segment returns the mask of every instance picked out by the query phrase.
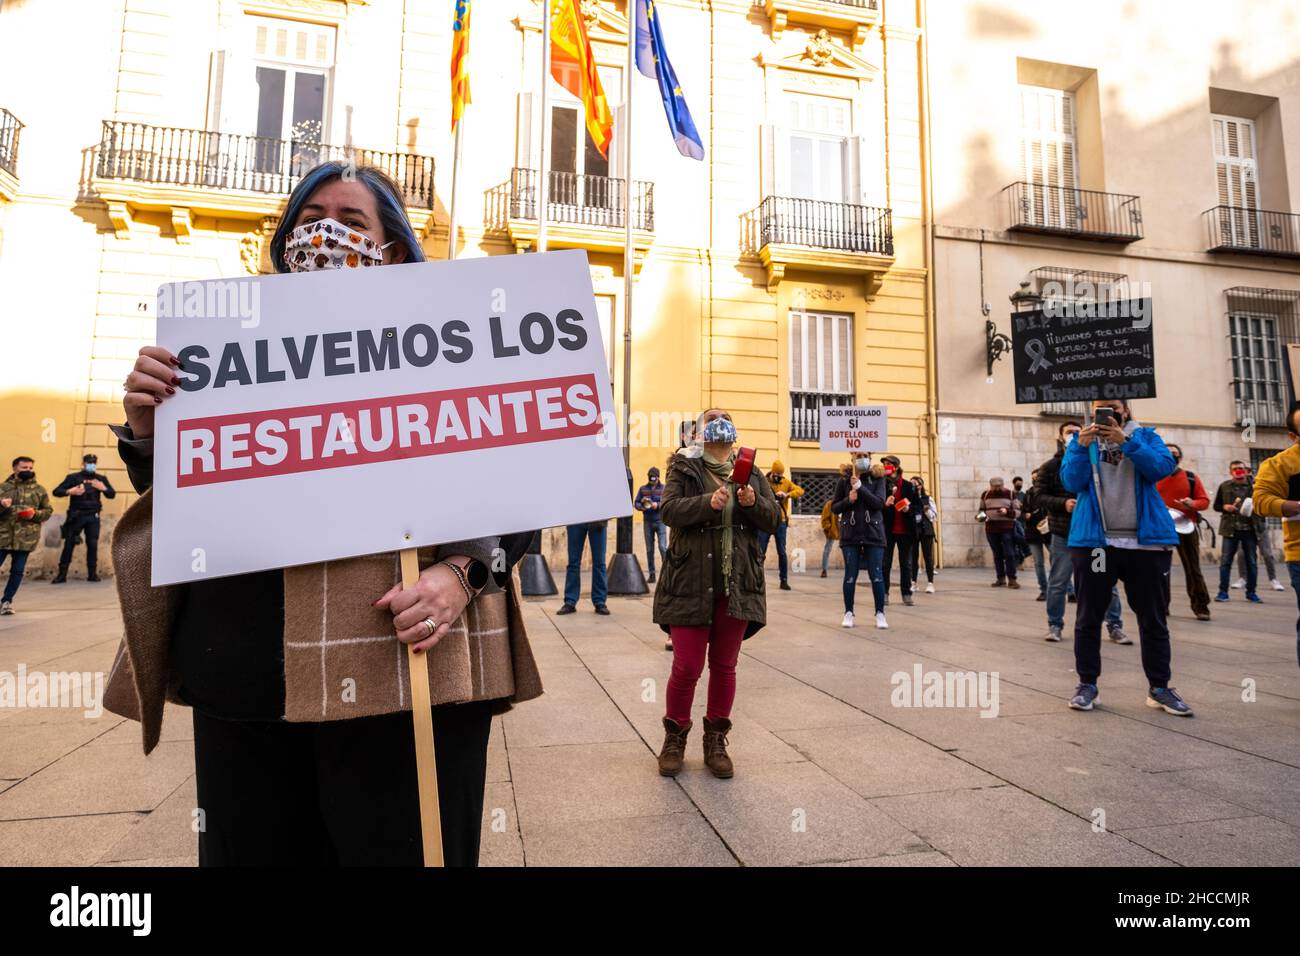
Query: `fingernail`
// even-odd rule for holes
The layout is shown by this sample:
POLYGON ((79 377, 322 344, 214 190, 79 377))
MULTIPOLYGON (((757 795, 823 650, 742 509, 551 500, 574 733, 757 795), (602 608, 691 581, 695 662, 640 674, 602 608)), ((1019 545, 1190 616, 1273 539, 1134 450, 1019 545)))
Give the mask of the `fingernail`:
POLYGON ((171 384, 175 386, 181 385, 181 379, 177 376, 173 376, 171 379, 171 384))
POLYGON ((161 404, 163 400, 161 396, 155 396, 154 398, 155 404, 161 404))
POLYGON ((175 394, 175 389, 169 386, 165 388, 167 395, 171 395, 175 394))
POLYGON ((180 363, 178 359, 174 356, 169 356, 168 360, 170 364, 176 367, 180 367, 180 363))

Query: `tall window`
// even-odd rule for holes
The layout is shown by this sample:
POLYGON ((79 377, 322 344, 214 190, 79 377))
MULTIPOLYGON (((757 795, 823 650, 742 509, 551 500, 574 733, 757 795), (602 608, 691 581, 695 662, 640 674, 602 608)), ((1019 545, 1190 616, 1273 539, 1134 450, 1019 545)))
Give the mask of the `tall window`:
POLYGON ((1026 190, 1031 207, 1026 211, 1030 222, 1040 226, 1076 228, 1080 217, 1077 170, 1076 106, 1073 92, 1023 85, 1020 88, 1022 179, 1032 186, 1026 190))
POLYGON ((1239 308, 1229 313, 1229 329, 1231 341, 1234 397, 1236 401, 1238 422, 1251 421, 1260 426, 1279 426, 1284 424, 1287 390, 1283 367, 1282 345, 1279 335, 1279 316, 1269 313, 1249 311, 1239 308))
POLYGON ((777 196, 837 203, 861 204, 860 165, 860 139, 853 135, 852 102, 842 98, 787 92, 784 101, 784 124, 763 126, 763 196, 777 196))
POLYGON ((853 366, 852 315, 791 310, 789 314, 789 377, 792 408, 791 435, 792 440, 816 440, 819 433, 821 405, 849 405, 855 400, 853 366))
POLYGON ((586 128, 583 103, 552 79, 550 87, 550 126, 551 134, 549 167, 552 174, 549 186, 551 203, 576 207, 591 207, 604 210, 621 208, 621 182, 610 182, 611 178, 621 179, 619 148, 621 109, 622 72, 619 68, 599 67, 601 84, 615 119, 615 129, 605 156, 601 155, 586 128))
POLYGON ((252 67, 256 93, 256 169, 263 173, 285 168, 286 163, 299 172, 316 164, 321 156, 320 145, 328 138, 329 76, 334 64, 334 28, 307 23, 275 20, 268 17, 252 17, 252 67))
POLYGON ((1260 224, 1258 214, 1258 167, 1254 123, 1250 119, 1217 115, 1212 117, 1212 127, 1219 205, 1231 208, 1219 210, 1224 239, 1233 245, 1256 247, 1260 245, 1260 224))

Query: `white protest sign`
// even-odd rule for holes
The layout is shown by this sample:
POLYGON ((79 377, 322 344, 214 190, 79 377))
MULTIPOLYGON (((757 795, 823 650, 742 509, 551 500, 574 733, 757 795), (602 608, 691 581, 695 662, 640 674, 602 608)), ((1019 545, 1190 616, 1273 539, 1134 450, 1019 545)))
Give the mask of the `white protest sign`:
POLYGON ((880 405, 862 406, 842 406, 822 405, 820 412, 820 449, 824 451, 881 452, 888 450, 888 415, 887 406, 880 405))
POLYGON ((152 580, 154 586, 628 515, 631 505, 586 255, 581 250, 163 285, 159 290, 158 343, 180 358, 182 386, 156 410, 152 580))

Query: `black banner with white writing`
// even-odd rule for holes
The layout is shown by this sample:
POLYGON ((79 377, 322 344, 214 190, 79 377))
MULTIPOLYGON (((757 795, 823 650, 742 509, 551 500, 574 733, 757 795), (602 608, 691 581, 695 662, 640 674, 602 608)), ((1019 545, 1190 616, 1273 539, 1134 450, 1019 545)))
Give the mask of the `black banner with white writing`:
POLYGON ((1151 299, 1090 302, 1047 302, 1041 309, 1011 314, 1016 404, 1153 398, 1156 391, 1151 299))

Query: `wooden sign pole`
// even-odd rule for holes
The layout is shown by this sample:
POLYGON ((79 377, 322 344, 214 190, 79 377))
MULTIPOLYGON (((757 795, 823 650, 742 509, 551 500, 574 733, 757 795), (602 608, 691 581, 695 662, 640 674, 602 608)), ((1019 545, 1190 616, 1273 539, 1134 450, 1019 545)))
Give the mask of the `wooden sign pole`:
MULTIPOLYGON (((429 867, 444 867, 437 775, 427 660, 428 652, 416 654, 411 643, 407 648, 412 700, 412 708, 424 866, 429 867)), ((417 549, 409 548, 400 551, 402 588, 412 588, 418 583, 419 575, 417 549)))

